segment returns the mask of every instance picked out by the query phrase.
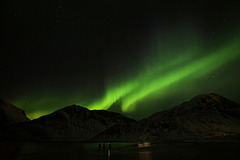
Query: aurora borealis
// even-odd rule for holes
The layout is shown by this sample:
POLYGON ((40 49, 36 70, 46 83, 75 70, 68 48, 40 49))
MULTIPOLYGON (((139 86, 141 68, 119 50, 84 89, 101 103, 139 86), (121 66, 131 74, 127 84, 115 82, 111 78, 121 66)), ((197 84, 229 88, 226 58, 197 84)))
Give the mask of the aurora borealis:
POLYGON ((41 2, 7 2, 2 10, 4 29, 3 33, 4 43, 2 50, 1 75, 0 88, 1 86, 0 98, 4 99, 25 110, 29 118, 35 118, 72 104, 76 104, 92 109, 102 109, 120 112, 133 118, 140 119, 150 115, 155 112, 172 107, 200 94, 215 92, 233 100, 239 102, 240 78, 239 70, 240 66, 240 26, 239 11, 235 3, 230 3, 213 7, 209 4, 184 5, 180 4, 171 5, 166 3, 158 5, 152 2, 140 2, 138 7, 133 4, 117 3, 99 2, 76 4, 59 0, 51 3, 47 1, 41 2))
MULTIPOLYGON (((115 88, 113 87, 106 91, 106 95, 103 99, 93 105, 89 105, 89 109, 107 109, 115 102, 121 98, 122 104, 122 112, 127 112, 133 109, 132 105, 136 102, 146 97, 152 93, 157 92, 164 92, 167 87, 174 84, 174 83, 178 83, 191 76, 191 79, 195 79, 211 72, 219 68, 226 63, 240 56, 239 49, 239 41, 235 42, 231 42, 230 46, 225 46, 214 52, 205 57, 200 58, 197 60, 192 59, 189 63, 188 55, 183 55, 188 57, 186 58, 177 58, 176 57, 177 61, 170 62, 166 65, 161 63, 155 65, 157 66, 152 66, 154 70, 147 71, 143 71, 142 75, 137 77, 129 82, 127 82, 115 88), (161 74, 162 70, 166 69, 172 65, 174 69, 169 69, 167 73, 161 74), (185 62, 185 65, 178 67, 174 67, 178 65, 179 62, 181 64, 185 62)), ((194 54, 193 50, 191 53, 194 54)))

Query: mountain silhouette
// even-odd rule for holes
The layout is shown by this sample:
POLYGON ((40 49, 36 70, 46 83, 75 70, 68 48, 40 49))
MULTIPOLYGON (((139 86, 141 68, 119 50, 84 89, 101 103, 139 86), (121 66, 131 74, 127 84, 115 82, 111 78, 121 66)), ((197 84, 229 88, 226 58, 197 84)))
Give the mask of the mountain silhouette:
POLYGON ((15 106, 11 104, 0 99, 0 123, 1 125, 6 124, 6 125, 13 124, 17 123, 22 122, 30 121, 28 117, 27 117, 25 113, 22 109, 18 108, 15 106))
POLYGON ((75 105, 72 105, 56 111, 51 114, 47 115, 31 121, 27 123, 22 123, 20 128, 24 128, 26 136, 36 140, 40 138, 44 139, 61 140, 87 140, 91 138, 105 130, 115 125, 120 124, 126 124, 135 123, 136 121, 132 119, 126 117, 120 114, 103 110, 89 110, 83 107, 75 105))
MULTIPOLYGON (((149 117, 139 121, 136 121, 118 113, 102 110, 89 110, 83 107, 75 105, 69 106, 31 121, 25 116, 24 111, 15 108, 8 103, 1 101, 1 106, 4 106, 8 112, 6 112, 5 117, 13 117, 11 118, 1 118, 7 121, 10 127, 6 127, 5 134, 1 134, 1 137, 7 136, 25 140, 76 140, 111 141, 134 141, 157 140, 173 140, 196 139, 219 137, 229 137, 237 135, 240 135, 240 105, 220 95, 213 93, 208 94, 199 95, 184 103, 166 110, 156 113, 149 117)), ((4 113, 0 110, 2 115, 4 113)), ((2 122, 1 127, 2 129, 3 123, 2 122)))
POLYGON ((115 126, 107 130, 93 138, 95 140, 115 140, 119 139, 126 140, 166 140, 187 139, 191 139, 206 138, 220 136, 227 136, 236 135, 240 134, 240 105, 220 95, 213 93, 209 94, 201 95, 195 97, 189 101, 185 102, 178 106, 176 106, 167 110, 156 113, 149 117, 140 121, 132 126, 122 126, 124 125, 115 126))

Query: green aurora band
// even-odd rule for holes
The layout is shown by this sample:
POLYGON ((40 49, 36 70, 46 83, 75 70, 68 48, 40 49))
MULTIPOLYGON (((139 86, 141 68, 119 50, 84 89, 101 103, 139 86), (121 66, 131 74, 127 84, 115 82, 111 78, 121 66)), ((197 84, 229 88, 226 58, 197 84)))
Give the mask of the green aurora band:
POLYGON ((127 112, 134 111, 136 106, 135 104, 136 102, 145 98, 154 93, 158 92, 162 94, 166 91, 168 86, 178 83, 185 80, 187 78, 196 79, 215 70, 219 68, 240 56, 240 49, 239 40, 237 39, 217 50, 210 53, 205 56, 200 58, 194 59, 189 62, 193 55, 198 55, 200 51, 195 50, 191 50, 187 53, 183 53, 184 56, 180 57, 173 57, 171 62, 164 64, 160 63, 156 64, 151 69, 147 69, 143 70, 142 74, 137 76, 133 79, 120 85, 116 85, 116 87, 111 87, 107 88, 106 95, 101 99, 87 106, 90 109, 107 109, 113 104, 118 101, 122 102, 121 108, 123 112, 127 112), (162 72, 167 69, 167 72, 162 72))
MULTIPOLYGON (((71 95, 67 96, 65 94, 57 93, 55 89, 52 93, 51 90, 38 92, 37 94, 31 96, 31 99, 21 97, 11 100, 12 103, 17 106, 24 109, 30 119, 34 119, 52 112, 66 106, 74 103, 86 107, 91 110, 98 109, 98 110, 102 109, 107 110, 115 103, 120 104, 122 112, 129 113, 135 111, 138 106, 137 103, 143 100, 146 100, 152 96, 165 97, 169 91, 169 87, 176 85, 181 85, 186 81, 198 80, 203 76, 216 71, 216 70, 224 68, 224 65, 233 61, 240 57, 240 36, 230 41, 226 42, 216 49, 211 48, 212 50, 205 51, 199 42, 193 42, 184 47, 177 45, 177 39, 172 43, 166 42, 162 45, 168 44, 173 44, 173 46, 178 48, 174 51, 169 45, 166 48, 155 51, 157 56, 153 58, 151 54, 145 54, 149 57, 144 57, 141 66, 137 66, 137 70, 124 73, 117 73, 119 77, 106 77, 105 87, 105 94, 101 97, 97 99, 90 97, 84 97, 84 93, 79 92, 79 88, 75 88, 75 92, 71 92, 71 95)), ((163 46, 159 45, 159 49, 163 46)))

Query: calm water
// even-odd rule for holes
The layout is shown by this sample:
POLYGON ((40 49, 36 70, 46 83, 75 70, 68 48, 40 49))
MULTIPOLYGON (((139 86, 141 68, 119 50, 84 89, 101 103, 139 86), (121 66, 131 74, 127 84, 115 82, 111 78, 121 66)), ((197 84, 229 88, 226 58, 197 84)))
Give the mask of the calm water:
MULTIPOLYGON (((32 143, 17 143, 17 149, 15 155, 15 159, 20 160, 83 160, 149 160, 165 160, 172 159, 170 160, 189 159, 239 159, 240 155, 240 143, 234 142, 206 142, 184 143, 149 143, 151 142, 138 143, 134 142, 130 143, 120 142, 122 143, 111 143, 110 148, 108 143, 89 143, 67 142, 36 142, 32 143)), ((4 155, 5 154, 9 154, 9 151, 5 151, 4 155)))

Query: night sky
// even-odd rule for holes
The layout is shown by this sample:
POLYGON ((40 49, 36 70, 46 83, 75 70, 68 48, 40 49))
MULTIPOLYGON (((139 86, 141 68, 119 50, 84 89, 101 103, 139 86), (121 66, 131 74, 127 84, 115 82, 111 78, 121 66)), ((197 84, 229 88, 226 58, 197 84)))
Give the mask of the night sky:
POLYGON ((153 113, 172 107, 190 99, 196 95, 215 92, 240 103, 240 13, 239 4, 229 1, 212 4, 205 2, 189 4, 183 3, 158 3, 151 1, 126 2, 119 0, 110 0, 82 2, 73 2, 65 0, 38 0, 34 1, 26 0, 12 0, 4 2, 1 6, 1 26, 0 97, 24 110, 30 118, 35 118, 73 104, 81 105, 90 109, 104 109, 119 112, 136 119, 140 119, 149 116, 153 113))

